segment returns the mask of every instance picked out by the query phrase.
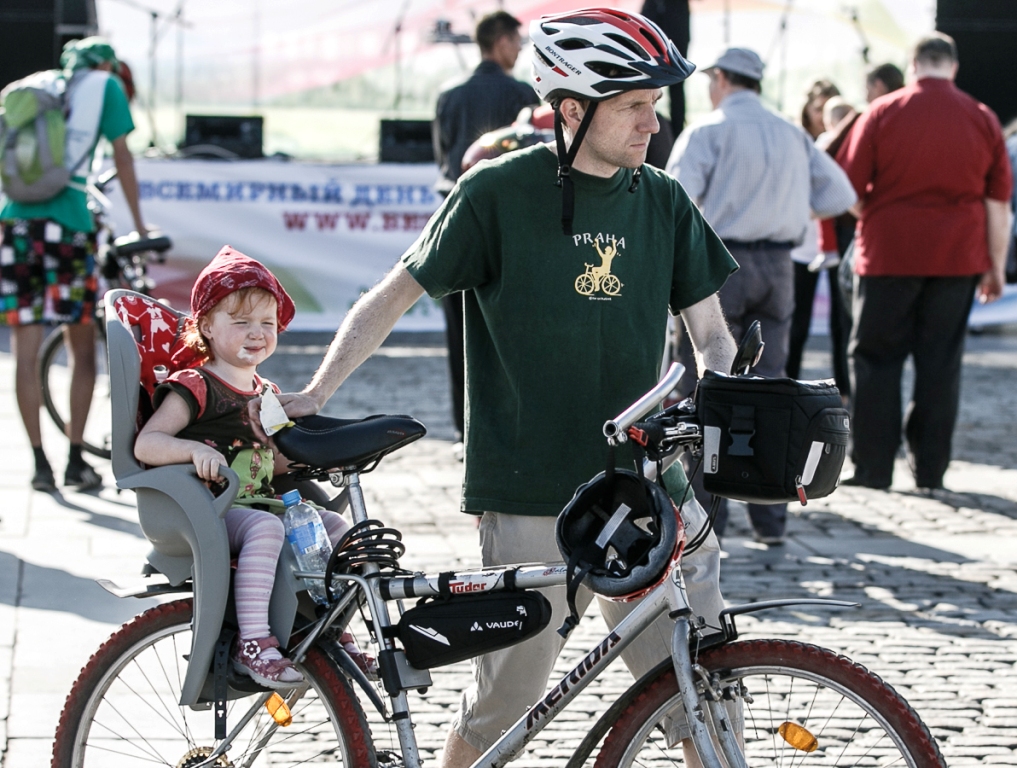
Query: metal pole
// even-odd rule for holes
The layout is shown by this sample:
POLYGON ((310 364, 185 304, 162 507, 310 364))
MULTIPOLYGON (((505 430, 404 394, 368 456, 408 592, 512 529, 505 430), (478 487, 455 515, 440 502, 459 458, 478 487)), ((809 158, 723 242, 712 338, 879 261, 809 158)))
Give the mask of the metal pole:
POLYGON ((176 93, 175 97, 177 117, 178 117, 180 134, 182 137, 184 129, 183 100, 184 85, 183 84, 183 49, 184 45, 182 16, 184 4, 184 0, 180 0, 178 7, 176 16, 177 26, 176 32, 177 36, 176 65, 176 93))
POLYGON ((59 62, 62 52, 62 45, 60 29, 63 23, 63 0, 55 0, 54 5, 54 14, 53 37, 54 54, 53 58, 54 62, 54 68, 59 67, 59 62))
POLYGON ((253 5, 254 43, 252 69, 252 102, 254 107, 258 107, 260 98, 260 0, 254 0, 253 5))
POLYGON ((155 118, 155 114, 157 79, 157 71, 156 56, 158 25, 158 13, 153 10, 150 14, 150 46, 149 50, 150 78, 150 85, 148 99, 148 109, 151 134, 149 147, 157 147, 157 134, 155 118))

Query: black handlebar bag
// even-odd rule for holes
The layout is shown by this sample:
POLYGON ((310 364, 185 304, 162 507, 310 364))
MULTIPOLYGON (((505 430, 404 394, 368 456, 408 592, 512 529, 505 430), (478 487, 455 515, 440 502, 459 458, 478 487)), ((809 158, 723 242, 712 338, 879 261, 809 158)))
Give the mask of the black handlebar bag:
POLYGON ((838 388, 830 380, 806 382, 789 379, 728 376, 708 370, 696 389, 697 408, 703 427, 704 455, 702 469, 705 490, 721 497, 755 503, 771 504, 798 500, 804 505, 808 499, 826 497, 837 487, 850 435, 849 414, 843 406, 838 388))

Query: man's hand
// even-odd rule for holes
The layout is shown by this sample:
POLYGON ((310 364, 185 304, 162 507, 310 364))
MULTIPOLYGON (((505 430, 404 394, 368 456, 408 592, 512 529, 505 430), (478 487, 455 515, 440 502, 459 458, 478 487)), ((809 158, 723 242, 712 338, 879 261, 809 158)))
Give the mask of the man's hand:
POLYGON ((1000 298, 1003 293, 1005 282, 1005 275, 999 270, 994 268, 983 274, 977 292, 977 297, 980 304, 988 304, 1000 298))
POLYGON ((219 473, 219 468, 228 465, 224 455, 207 445, 198 444, 192 452, 191 458, 200 478, 207 481, 221 480, 219 473))
POLYGON ((289 393, 278 395, 279 403, 283 406, 287 415, 291 418, 298 418, 304 416, 315 415, 320 411, 321 406, 315 398, 306 393, 289 393))
MULTIPOLYGON (((277 395, 278 400, 285 410, 287 415, 292 419, 317 414, 321 408, 316 399, 305 393, 285 393, 277 395)), ((274 447, 274 444, 264 430, 261 420, 261 397, 251 399, 248 405, 248 414, 251 427, 260 441, 274 447)))

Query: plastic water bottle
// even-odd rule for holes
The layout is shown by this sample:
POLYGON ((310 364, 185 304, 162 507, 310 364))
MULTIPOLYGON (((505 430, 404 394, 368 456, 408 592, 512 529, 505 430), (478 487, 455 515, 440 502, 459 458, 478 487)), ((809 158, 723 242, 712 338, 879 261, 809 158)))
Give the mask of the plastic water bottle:
MULTIPOLYGON (((332 548, 319 514, 313 507, 302 502, 299 490, 291 490, 282 495, 282 500, 285 504, 284 524, 287 538, 294 551, 300 570, 323 572, 327 565, 332 548)), ((323 580, 305 579, 305 583, 312 598, 320 604, 327 604, 327 598, 323 580)))

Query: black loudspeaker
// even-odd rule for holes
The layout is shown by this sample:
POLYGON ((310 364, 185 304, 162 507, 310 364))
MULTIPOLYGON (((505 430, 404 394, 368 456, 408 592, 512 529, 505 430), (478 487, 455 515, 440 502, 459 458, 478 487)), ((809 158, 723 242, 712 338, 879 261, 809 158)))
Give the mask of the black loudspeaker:
POLYGON ((953 37, 957 44, 960 64, 956 82, 958 87, 993 109, 1004 124, 1017 117, 1017 58, 1013 53, 1013 44, 1017 36, 1017 3, 1012 0, 938 0, 936 29, 953 37))
POLYGON ((389 120, 383 119, 380 123, 380 142, 379 161, 395 163, 430 163, 435 161, 431 130, 432 122, 427 120, 389 120))
POLYGON ((259 116, 229 116, 187 115, 186 119, 184 140, 181 146, 181 154, 192 157, 227 159, 238 158, 263 158, 263 118, 259 116))
POLYGON ((0 0, 0 88, 13 81, 38 71, 57 68, 63 44, 69 40, 96 34, 97 24, 94 0, 0 0))
POLYGON ((54 3, 37 0, 3 0, 0 4, 0 88, 15 80, 41 70, 51 69, 57 66, 59 54, 56 35, 56 9, 54 3))

